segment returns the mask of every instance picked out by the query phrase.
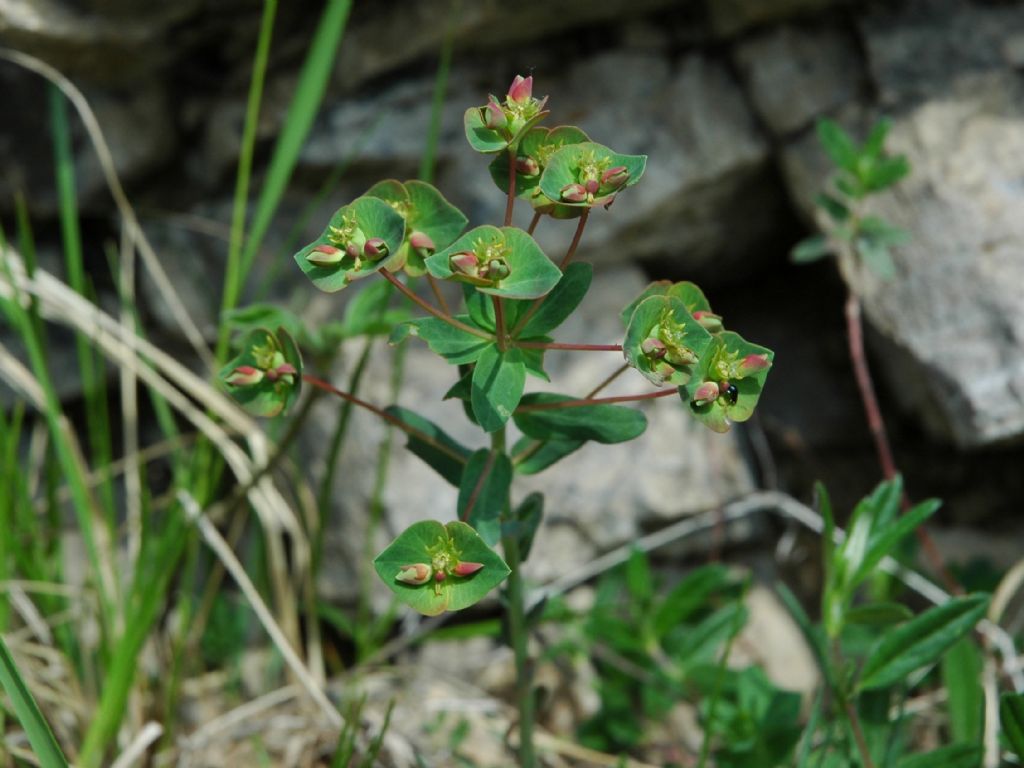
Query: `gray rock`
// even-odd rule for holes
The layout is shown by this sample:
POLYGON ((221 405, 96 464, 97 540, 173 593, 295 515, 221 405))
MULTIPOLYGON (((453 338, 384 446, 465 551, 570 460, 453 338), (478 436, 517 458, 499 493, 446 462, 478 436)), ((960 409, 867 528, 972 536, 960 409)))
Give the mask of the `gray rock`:
POLYGON ((735 59, 753 102, 760 116, 775 134, 782 135, 803 128, 819 115, 842 104, 855 96, 863 79, 862 67, 855 43, 844 30, 833 27, 805 27, 781 26, 742 40, 733 49, 735 59))
POLYGON ((750 28, 786 20, 803 15, 819 13, 837 4, 837 0, 705 0, 706 6, 714 31, 721 36, 731 36, 750 28))
MULTIPOLYGON (((545 526, 527 565, 531 581, 544 581, 564 573, 605 550, 635 538, 643 529, 725 502, 752 489, 752 482, 734 437, 713 434, 686 417, 676 397, 649 403, 647 432, 632 443, 609 446, 589 444, 542 475, 517 479, 514 495, 518 500, 534 489, 546 493, 545 526)), ((354 598, 359 576, 371 557, 407 526, 421 519, 452 520, 458 492, 403 448, 404 439, 397 435, 391 456, 390 479, 383 497, 383 522, 367 546, 368 520, 382 428, 376 418, 358 409, 353 414, 348 441, 336 481, 335 522, 328 530, 321 586, 329 598, 347 600, 354 598)), ((405 378, 398 402, 423 414, 469 446, 482 447, 481 434, 465 418, 459 403, 439 399, 453 381, 453 370, 414 339, 406 351, 405 378)), ((556 333, 560 340, 593 343, 618 341, 624 333, 617 314, 647 283, 636 268, 600 269, 580 311, 556 333)), ((606 352, 580 353, 549 352, 546 364, 553 383, 530 381, 531 389, 584 394, 622 363, 618 354, 606 352)), ((334 401, 316 406, 304 449, 315 472, 319 476, 338 408, 334 401)), ((375 358, 362 393, 376 403, 389 402, 387 359, 375 358)), ((629 371, 604 392, 609 395, 649 391, 646 381, 629 371)), ((372 588, 383 594, 374 574, 372 588)), ((346 381, 342 373, 334 381, 346 381)))

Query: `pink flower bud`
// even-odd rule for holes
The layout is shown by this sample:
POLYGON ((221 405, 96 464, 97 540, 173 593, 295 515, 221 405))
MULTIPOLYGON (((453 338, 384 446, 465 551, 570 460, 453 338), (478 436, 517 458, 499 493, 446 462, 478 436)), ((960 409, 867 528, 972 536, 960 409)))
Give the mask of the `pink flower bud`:
POLYGON ((597 194, 599 187, 599 182, 595 179, 590 179, 585 182, 584 187, 586 191, 589 195, 593 195, 597 194))
POLYGON ((434 577, 435 581, 439 583, 444 581, 448 577, 445 571, 438 570, 434 573, 434 577))
POLYGON ((297 372, 296 368, 290 363, 283 363, 274 369, 276 374, 280 376, 283 375, 295 375, 297 372))
POLYGON ((720 395, 719 385, 712 381, 706 381, 698 387, 694 393, 693 398, 693 404, 697 406, 702 406, 715 401, 720 395))
POLYGON ((346 251, 347 255, 353 259, 358 260, 361 254, 359 246, 355 242, 350 242, 346 247, 346 251))
POLYGON ((693 313, 693 318, 697 320, 699 324, 711 333, 720 333, 724 328, 721 317, 709 311, 698 310, 693 313))
POLYGON ((532 92, 533 80, 532 76, 524 78, 520 75, 516 75, 509 89, 507 94, 509 101, 519 104, 527 103, 532 97, 532 92))
POLYGON ((629 177, 629 173, 626 167, 621 165, 610 168, 601 175, 601 184, 616 189, 625 184, 629 177))
POLYGON ((771 362, 766 354, 749 354, 740 362, 736 370, 739 378, 757 373, 770 367, 771 362))
POLYGON ((508 120, 502 107, 492 96, 483 110, 482 114, 485 127, 495 130, 507 128, 508 120))
POLYGON ((518 173, 525 176, 535 176, 539 174, 541 170, 539 165, 533 158, 526 156, 521 156, 516 158, 515 163, 515 168, 518 173))
POLYGON ((421 585, 430 580, 433 570, 430 565, 421 563, 400 566, 400 570, 396 576, 396 580, 411 585, 421 585))
POLYGON ((387 245, 382 238, 376 237, 367 240, 363 247, 363 254, 368 258, 372 260, 378 260, 386 256, 389 250, 387 245))
POLYGON ((449 257, 449 268, 453 273, 476 277, 479 272, 479 260, 475 254, 469 251, 456 253, 449 257))
POLYGON ((257 384, 264 379, 264 372, 252 366, 244 365, 236 368, 225 378, 225 382, 232 386, 249 386, 257 384))
POLYGON ((567 184, 560 191, 561 200, 572 203, 578 203, 585 202, 587 198, 587 191, 581 184, 567 184))
POLYGON ((413 231, 409 238, 410 246, 417 251, 424 255, 432 253, 436 250, 436 246, 433 240, 426 234, 420 231, 413 231))
POLYGON ((467 577, 475 573, 484 567, 483 563, 469 562, 459 562, 453 569, 454 574, 461 577, 467 577))
POLYGON ((315 266, 328 267, 339 264, 343 258, 343 254, 341 250, 335 247, 325 244, 321 244, 314 247, 306 257, 307 261, 315 266))
POLYGON ((651 337, 644 340, 641 344, 641 350, 645 355, 654 359, 659 359, 664 358, 667 352, 666 345, 659 339, 651 337))

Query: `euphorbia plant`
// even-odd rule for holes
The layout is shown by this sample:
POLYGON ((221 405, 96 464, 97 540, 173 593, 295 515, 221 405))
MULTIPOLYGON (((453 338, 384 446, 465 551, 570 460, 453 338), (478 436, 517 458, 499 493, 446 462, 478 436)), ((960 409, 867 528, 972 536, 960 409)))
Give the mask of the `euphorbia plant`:
MULTIPOLYGON (((518 678, 521 765, 533 766, 533 694, 527 654, 528 630, 521 570, 542 517, 543 498, 534 493, 513 505, 514 476, 540 472, 589 442, 616 443, 637 438, 646 428, 646 416, 626 403, 677 395, 692 416, 719 433, 752 415, 774 355, 727 330, 698 287, 690 283, 655 282, 623 310, 624 338, 600 345, 554 342, 551 334, 573 313, 590 287, 592 267, 573 261, 589 215, 596 208, 606 209, 644 174, 646 156, 618 154, 572 126, 542 127, 547 100, 532 96, 532 77, 516 77, 503 100, 495 97, 465 112, 465 136, 476 151, 493 156, 489 173, 508 199, 502 226, 479 226, 463 234, 467 219, 433 187, 421 182, 382 181, 342 208, 331 219, 321 236, 295 254, 296 263, 318 288, 332 293, 370 275, 380 275, 430 315, 398 324, 390 336, 394 344, 416 337, 458 369, 453 385, 444 396, 463 400, 467 416, 489 437, 489 444, 474 450, 458 442, 428 420, 402 407, 380 408, 310 376, 301 376, 301 363, 286 335, 277 343, 288 369, 255 365, 256 350, 246 347, 224 373, 225 384, 241 403, 256 402, 269 415, 266 398, 277 396, 282 406, 293 399, 301 379, 370 410, 407 433, 409 449, 460 490, 454 522, 419 521, 397 537, 375 560, 377 574, 399 599, 428 616, 473 605, 503 581, 518 678), (523 394, 527 375, 548 381, 543 358, 549 348, 625 356, 620 374, 633 367, 644 390, 628 396, 598 397, 609 378, 584 396, 547 392, 523 394), (555 262, 530 235, 543 217, 578 220, 566 253, 555 262), (511 225, 516 199, 528 201, 535 213, 528 232, 511 225), (438 285, 441 281, 459 283, 463 299, 461 312, 452 312, 438 285), (420 277, 429 282, 437 303, 421 298, 409 284, 420 277), (513 443, 507 438, 510 420, 522 435, 513 443)), ((276 335, 259 330, 253 337, 264 349, 276 335)))

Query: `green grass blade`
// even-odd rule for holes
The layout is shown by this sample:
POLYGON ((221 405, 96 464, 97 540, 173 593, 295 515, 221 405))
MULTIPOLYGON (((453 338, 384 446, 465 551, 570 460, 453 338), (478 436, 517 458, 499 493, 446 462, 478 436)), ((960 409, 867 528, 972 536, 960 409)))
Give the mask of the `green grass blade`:
POLYGON ((301 150, 319 110, 332 72, 337 50, 346 26, 352 0, 328 0, 305 60, 292 101, 287 111, 282 130, 274 149, 245 242, 239 278, 240 282, 244 282, 287 186, 301 150))
POLYGON ((57 768, 66 767, 68 763, 51 730, 20 674, 7 646, 0 636, 0 683, 8 694, 16 716, 24 729, 34 752, 42 768, 57 768))
MULTIPOLYGON (((249 90, 235 186, 229 247, 221 308, 223 312, 236 307, 244 278, 241 262, 250 180, 260 107, 274 22, 277 8, 277 0, 265 0, 249 90)), ((216 352, 217 359, 222 359, 227 351, 229 338, 229 325, 221 323, 216 352)))

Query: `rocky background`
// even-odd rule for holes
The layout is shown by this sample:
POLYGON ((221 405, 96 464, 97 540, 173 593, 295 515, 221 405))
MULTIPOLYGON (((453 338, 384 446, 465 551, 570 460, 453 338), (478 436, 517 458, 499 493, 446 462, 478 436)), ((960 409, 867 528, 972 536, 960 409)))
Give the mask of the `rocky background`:
MULTIPOLYGON (((532 564, 542 579, 680 516, 715 507, 758 486, 779 487, 806 498, 813 479, 824 479, 842 510, 876 483, 879 473, 847 361, 842 311, 845 290, 831 262, 794 268, 787 250, 813 227, 813 199, 828 170, 812 129, 817 118, 830 115, 859 136, 882 114, 894 120, 890 147, 910 156, 913 174, 879 205, 886 216, 913 232, 914 242, 898 252, 899 279, 864 287, 869 350, 899 464, 913 496, 946 498, 938 542, 952 559, 1015 557, 1013 538, 1024 478, 1024 4, 991 0, 567 0, 563 2, 479 0, 426 0, 356 1, 329 93, 251 283, 314 320, 338 315, 340 298, 317 295, 288 258, 296 240, 307 241, 331 212, 381 177, 415 177, 426 140, 438 55, 448 22, 454 25, 455 44, 434 183, 477 224, 497 221, 504 203, 480 158, 465 145, 460 115, 520 73, 535 75, 535 93, 549 94, 555 120, 582 126, 595 140, 651 157, 644 181, 589 225, 580 255, 600 265, 583 313, 561 331, 563 340, 609 343, 622 336, 616 313, 653 277, 696 280, 732 328, 776 350, 776 364, 756 421, 724 438, 702 430, 668 402, 650 407, 651 428, 635 446, 589 448, 540 479, 549 496, 548 533, 532 564), (308 224, 293 232, 304 210, 340 168, 339 179, 308 224), (969 537, 960 527, 983 522, 969 537)), ((56 66, 86 92, 111 145, 122 179, 192 316, 212 339, 215 334, 236 161, 260 7, 256 0, 141 3, 124 0, 0 0, 0 44, 32 53, 56 66)), ((47 267, 60 271, 46 88, 40 78, 0 62, 0 218, 10 233, 15 190, 25 193, 47 267)), ((324 589, 340 598, 351 595, 345 562, 358 562, 381 429, 360 413, 337 480, 334 572, 326 572, 324 589)), ((282 2, 275 30, 257 160, 265 160, 278 132, 320 4, 282 2)), ((115 211, 84 133, 78 132, 78 179, 93 280, 102 302, 114 297, 103 246, 117 235, 115 211)), ((396 529, 425 516, 448 517, 455 491, 396 447, 385 519, 396 529)), ((400 401, 445 423, 456 436, 473 437, 457 406, 437 402, 452 373, 419 346, 409 349, 400 401)), ((578 363, 550 354, 550 371, 563 391, 583 392, 615 368, 618 360, 591 354, 578 363)), ((146 324, 165 347, 189 354, 160 296, 144 275, 139 279, 146 324)), ((302 448, 318 472, 337 408, 320 403, 302 448)), ((536 236, 550 254, 566 247, 573 225, 544 221, 536 236)), ((390 364, 383 352, 371 374, 386 383, 390 364)), ((53 365, 73 368, 70 338, 53 365)), ((77 398, 74 378, 58 376, 69 403, 77 398)), ((609 393, 632 391, 640 381, 631 379, 609 393)), ((0 327, 0 342, 11 345, 11 331, 0 327)))

